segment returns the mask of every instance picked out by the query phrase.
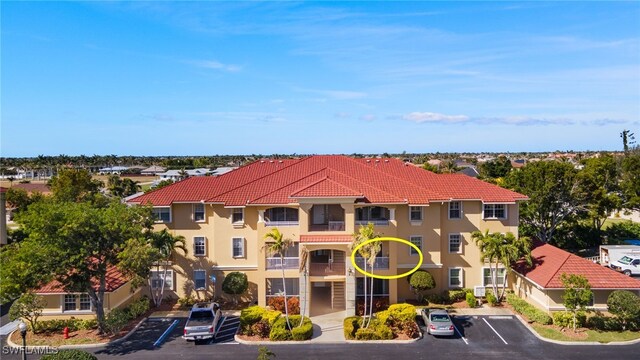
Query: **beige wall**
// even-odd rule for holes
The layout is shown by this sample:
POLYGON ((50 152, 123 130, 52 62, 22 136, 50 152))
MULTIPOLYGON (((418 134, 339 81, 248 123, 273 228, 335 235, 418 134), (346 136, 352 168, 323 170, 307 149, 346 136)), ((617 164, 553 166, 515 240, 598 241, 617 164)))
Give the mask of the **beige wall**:
MULTIPOLYGON (((282 276, 279 270, 265 270, 264 234, 272 229, 259 220, 259 214, 271 206, 251 206, 244 208, 244 224, 238 225, 231 222, 231 209, 219 204, 206 204, 205 221, 197 222, 192 221, 193 204, 173 204, 171 223, 156 225, 156 229, 167 228, 174 233, 185 237, 189 253, 185 256, 180 253, 174 254, 175 290, 166 292, 169 297, 181 297, 191 295, 202 299, 222 295, 221 285, 225 275, 232 271, 246 272, 250 282, 250 292, 245 298, 264 302, 265 294, 264 284, 266 278, 282 276), (207 275, 207 290, 195 291, 193 287, 193 271, 198 269, 205 270, 207 275), (232 258, 232 237, 243 237, 245 241, 245 256, 241 258, 232 258), (196 257, 193 252, 193 240, 194 236, 206 236, 206 256, 196 257), (215 289, 208 278, 212 272, 216 275, 217 281, 215 289)), ((423 221, 412 223, 409 219, 409 205, 392 205, 386 206, 394 215, 388 226, 375 226, 376 231, 385 236, 407 239, 413 235, 423 236, 422 246, 424 257, 422 268, 428 270, 434 275, 437 287, 431 292, 448 290, 448 268, 453 267, 463 267, 464 288, 482 284, 482 266, 479 250, 471 241, 471 233, 476 230, 496 232, 512 232, 517 234, 518 205, 508 205, 508 220, 482 220, 482 203, 478 201, 463 201, 462 220, 448 220, 448 203, 434 203, 423 207, 423 221), (462 252, 458 254, 449 254, 449 233, 459 233, 462 237, 462 252)), ((355 209, 364 205, 345 203, 341 204, 345 214, 345 231, 309 232, 309 223, 313 201, 308 200, 299 206, 293 205, 288 206, 299 210, 299 226, 283 226, 277 227, 286 237, 298 242, 300 235, 308 234, 339 235, 351 234, 358 230, 355 224, 355 209)), ((408 246, 393 242, 386 242, 383 246, 383 256, 390 254, 390 269, 378 271, 384 275, 393 275, 405 272, 414 267, 420 257, 409 254, 408 246)), ((414 297, 406 285, 406 280, 389 282, 393 298, 401 299, 414 297)), ((286 277, 298 278, 298 270, 286 270, 286 277)), ((327 203, 328 200, 319 200, 314 203, 327 203)), ((320 248, 331 248, 319 243, 320 248)))
MULTIPOLYGON (((43 294, 42 296, 46 304, 43 310, 41 320, 64 319, 72 317, 79 319, 87 319, 94 318, 95 314, 91 311, 81 311, 63 312, 64 294, 43 294)), ((130 284, 126 284, 117 289, 113 292, 109 293, 105 293, 104 300, 104 304, 105 314, 116 308, 126 307, 134 300, 140 297, 143 292, 141 288, 132 290, 130 284)), ((79 308, 79 301, 77 305, 79 308)))

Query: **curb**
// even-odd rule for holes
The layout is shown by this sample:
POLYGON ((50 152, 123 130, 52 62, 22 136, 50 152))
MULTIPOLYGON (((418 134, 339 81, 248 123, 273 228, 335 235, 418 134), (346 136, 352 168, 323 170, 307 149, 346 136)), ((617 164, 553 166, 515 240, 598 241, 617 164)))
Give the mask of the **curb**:
POLYGON ((518 314, 514 314, 515 317, 535 336, 540 340, 545 342, 568 346, 577 345, 582 345, 599 346, 606 345, 604 346, 613 345, 611 346, 628 345, 636 344, 640 343, 640 339, 630 340, 629 341, 602 343, 589 341, 591 342, 583 341, 585 342, 575 341, 562 341, 550 339, 546 338, 541 335, 526 321, 518 314))
POLYGON ((313 340, 295 341, 249 341, 241 339, 238 335, 234 335, 234 340, 239 343, 245 345, 286 345, 309 344, 409 344, 414 343, 422 339, 423 335, 420 330, 420 336, 414 339, 404 340, 346 340, 336 341, 317 341, 313 340))
MULTIPOLYGON (((148 320, 148 317, 145 317, 132 329, 126 334, 122 337, 109 342, 101 343, 87 344, 65 345, 54 347, 61 350, 70 349, 102 348, 109 345, 116 344, 124 341, 132 335, 144 322, 148 320)), ((11 337, 16 330, 15 330, 7 336, 7 345, 13 348, 22 349, 22 346, 16 344, 11 341, 11 337)), ((33 349, 46 347, 49 348, 54 348, 53 346, 47 345, 39 345, 37 346, 27 346, 26 349, 33 349)))

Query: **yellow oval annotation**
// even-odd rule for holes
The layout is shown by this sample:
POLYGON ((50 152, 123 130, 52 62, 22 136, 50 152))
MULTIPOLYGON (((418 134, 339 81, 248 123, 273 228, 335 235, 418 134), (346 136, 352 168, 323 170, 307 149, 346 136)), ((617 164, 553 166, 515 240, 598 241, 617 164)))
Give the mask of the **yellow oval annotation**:
POLYGON ((380 237, 363 242, 353 249, 351 256, 351 262, 355 269, 366 276, 368 276, 379 279, 396 279, 408 276, 414 272, 419 269, 423 262, 423 254, 419 248, 414 244, 406 240, 398 238, 390 237, 380 237), (396 275, 380 275, 374 274, 367 272, 362 269, 356 264, 355 257, 357 251, 362 247, 366 245, 378 241, 393 241, 405 244, 415 249, 419 256, 419 260, 416 266, 410 270, 404 273, 396 275))

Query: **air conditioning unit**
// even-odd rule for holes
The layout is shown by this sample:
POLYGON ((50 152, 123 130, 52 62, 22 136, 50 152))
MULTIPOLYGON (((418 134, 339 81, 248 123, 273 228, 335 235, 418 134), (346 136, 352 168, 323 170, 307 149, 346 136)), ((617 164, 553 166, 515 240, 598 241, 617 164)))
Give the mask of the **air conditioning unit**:
POLYGON ((485 297, 486 292, 486 288, 483 286, 474 286, 474 296, 477 297, 485 297))

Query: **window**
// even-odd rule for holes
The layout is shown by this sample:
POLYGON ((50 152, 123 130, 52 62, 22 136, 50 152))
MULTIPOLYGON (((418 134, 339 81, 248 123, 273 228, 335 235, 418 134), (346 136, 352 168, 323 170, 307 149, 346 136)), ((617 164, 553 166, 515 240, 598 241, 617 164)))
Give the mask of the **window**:
POLYGON ((449 234, 449 253, 461 253, 461 235, 459 234, 449 234))
MULTIPOLYGON (((373 282, 373 291, 371 291, 370 286, 370 279, 367 279, 367 287, 368 295, 373 294, 373 296, 389 296, 389 280, 385 279, 379 279, 375 278, 373 282)), ((364 296, 364 286, 363 277, 357 277, 356 280, 356 296, 364 296)))
POLYGON ((460 219, 462 214, 461 207, 461 202, 457 201, 453 202, 449 202, 449 219, 460 219))
POLYGON ((197 222, 201 222, 205 220, 205 205, 203 204, 194 204, 193 213, 193 220, 197 222))
MULTIPOLYGON (((284 291, 283 283, 281 278, 266 278, 266 296, 269 297, 278 296, 282 296, 284 291)), ((299 278, 285 278, 285 281, 287 297, 292 296, 299 296, 299 278)))
POLYGON ((81 294, 80 297, 80 310, 83 311, 87 311, 91 310, 91 302, 90 298, 88 294, 81 294))
POLYGON ((234 258, 241 258, 245 256, 244 245, 244 238, 234 238, 232 239, 233 245, 232 243, 233 249, 233 254, 232 254, 234 258))
MULTIPOLYGON (((483 268, 483 285, 485 286, 489 286, 493 285, 493 274, 496 270, 497 269, 483 268)), ((495 285, 503 285, 505 280, 505 275, 506 273, 505 268, 498 268, 497 270, 497 274, 496 278, 497 284, 495 285)))
POLYGON ((197 256, 205 256, 206 254, 206 238, 201 236, 197 237, 194 237, 194 255, 197 256))
POLYGON ((159 208, 154 208, 152 209, 152 213, 155 219, 155 222, 161 222, 166 223, 171 222, 171 209, 168 207, 157 207, 159 208))
POLYGON ((265 211, 265 221, 268 223, 285 222, 298 223, 298 209, 279 207, 277 208, 270 208, 265 211))
MULTIPOLYGON (((162 287, 162 281, 164 274, 164 269, 159 271, 151 271, 151 287, 155 289, 162 287)), ((166 276, 164 284, 164 288, 168 290, 174 290, 173 275, 173 270, 167 270, 166 276)))
POLYGON ((449 271, 449 287, 463 287, 463 276, 462 278, 463 270, 460 268, 450 268, 449 271))
POLYGON ((375 225, 384 226, 388 225, 390 217, 390 213, 389 209, 383 207, 375 206, 368 206, 366 207, 356 208, 355 215, 355 219, 357 224, 365 225, 370 222, 375 225))
MULTIPOLYGON (((410 242, 415 245, 422 251, 422 236, 410 236, 410 242)), ((418 255, 418 252, 413 247, 409 247, 410 251, 410 255, 418 255)))
POLYGON ((233 208, 232 211, 232 223, 235 224, 240 224, 244 223, 244 209, 242 208, 233 208))
POLYGON ((484 204, 483 213, 483 219, 507 219, 507 212, 505 204, 484 204))
POLYGON ((423 220, 422 207, 416 206, 410 206, 410 221, 421 221, 423 220))
POLYGON ((76 298, 76 294, 65 294, 64 297, 64 311, 73 311, 77 310, 76 298))
POLYGON ((206 271, 204 270, 195 270, 194 273, 194 285, 196 290, 204 290, 206 287, 206 271))

